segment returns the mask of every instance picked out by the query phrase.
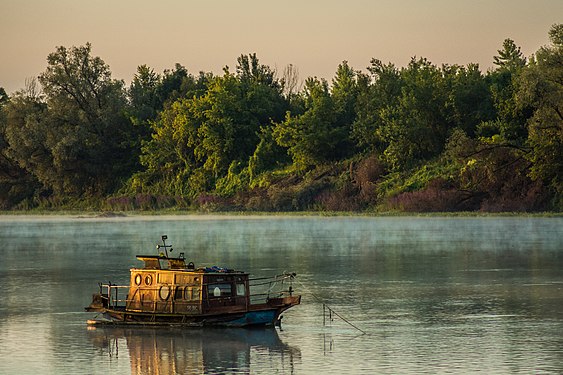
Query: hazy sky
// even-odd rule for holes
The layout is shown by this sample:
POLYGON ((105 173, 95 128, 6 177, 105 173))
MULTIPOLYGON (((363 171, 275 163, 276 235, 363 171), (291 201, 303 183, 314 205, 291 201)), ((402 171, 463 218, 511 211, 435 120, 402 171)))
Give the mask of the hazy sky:
POLYGON ((35 77, 46 69, 46 57, 58 46, 78 46, 90 42, 93 48, 93 55, 101 57, 110 67, 114 77, 130 82, 138 65, 147 64, 160 73, 178 62, 194 74, 202 70, 220 74, 225 64, 234 69, 239 54, 256 52, 261 62, 279 70, 291 62, 299 69, 300 77, 316 76, 331 79, 339 63, 346 59, 353 68, 365 71, 372 57, 404 67, 412 56, 422 56, 439 65, 443 63, 458 64, 479 63, 483 72, 491 67, 493 58, 505 38, 512 38, 527 57, 548 42, 548 30, 553 23, 563 23, 563 0, 286 0, 280 1, 258 0, 89 0, 0 0, 0 85, 9 93, 23 88, 26 77, 35 77))

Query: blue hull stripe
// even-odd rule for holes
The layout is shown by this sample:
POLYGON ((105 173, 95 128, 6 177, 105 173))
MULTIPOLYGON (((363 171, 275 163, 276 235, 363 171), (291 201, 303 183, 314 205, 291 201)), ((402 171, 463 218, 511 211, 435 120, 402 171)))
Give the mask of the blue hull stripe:
POLYGON ((267 311, 258 311, 248 312, 242 317, 225 323, 226 325, 239 326, 254 325, 273 324, 276 316, 276 310, 269 310, 267 311))

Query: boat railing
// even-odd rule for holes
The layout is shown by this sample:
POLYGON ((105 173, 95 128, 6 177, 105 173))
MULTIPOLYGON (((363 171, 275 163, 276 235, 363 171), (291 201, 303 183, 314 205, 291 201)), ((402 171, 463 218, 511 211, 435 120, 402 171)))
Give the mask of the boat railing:
POLYGON ((125 307, 127 300, 129 286, 117 285, 110 282, 106 284, 99 283, 100 292, 102 299, 106 299, 108 308, 118 308, 125 307), (119 291, 125 289, 127 289, 125 293, 119 291))
MULTIPOLYGON (((281 298, 293 295, 293 289, 292 282, 296 275, 295 273, 283 273, 283 274, 267 277, 262 277, 249 279, 249 286, 250 290, 249 297, 251 304, 258 303, 264 303, 273 298, 281 298)), ((134 296, 129 296, 130 286, 114 284, 110 282, 106 284, 100 283, 100 294, 104 304, 109 308, 125 308, 134 296)), ((169 294, 173 298, 166 298, 163 302, 172 302, 178 304, 174 295, 176 288, 171 288, 169 294)), ((225 301, 234 301, 241 296, 224 296, 219 299, 225 301)), ((190 305, 198 303, 200 299, 199 292, 197 297, 189 301, 184 302, 190 305)), ((158 287, 142 288, 143 289, 158 290, 158 287)), ((141 288, 136 290, 137 293, 141 288)))
POLYGON ((292 282, 296 275, 295 273, 284 273, 270 277, 262 277, 249 279, 249 286, 251 290, 256 290, 260 292, 251 292, 250 295, 251 303, 266 302, 270 299, 275 298, 280 298, 293 295, 293 287, 292 282))

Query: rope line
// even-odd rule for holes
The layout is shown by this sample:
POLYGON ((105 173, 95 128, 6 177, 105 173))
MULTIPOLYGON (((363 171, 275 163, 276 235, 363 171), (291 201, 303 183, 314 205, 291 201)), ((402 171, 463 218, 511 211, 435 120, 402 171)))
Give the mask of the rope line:
POLYGON ((346 323, 363 334, 367 334, 367 332, 361 329, 355 325, 353 324, 329 306, 318 296, 314 293, 302 283, 298 280, 296 280, 304 290, 307 290, 314 298, 318 302, 323 304, 323 316, 324 314, 324 307, 328 308, 327 309, 346 323))

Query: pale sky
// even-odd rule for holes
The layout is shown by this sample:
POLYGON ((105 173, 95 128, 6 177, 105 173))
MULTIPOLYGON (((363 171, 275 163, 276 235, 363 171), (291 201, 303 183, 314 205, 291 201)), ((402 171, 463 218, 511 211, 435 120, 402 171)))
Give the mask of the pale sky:
POLYGON ((46 67, 46 57, 58 46, 80 46, 88 42, 92 43, 92 55, 100 57, 109 65, 114 78, 122 79, 129 83, 139 65, 146 64, 159 73, 179 63, 195 74, 202 70, 221 74, 225 64, 234 70, 238 55, 256 52, 261 62, 280 71, 290 62, 299 69, 301 79, 316 76, 331 80, 339 63, 346 59, 354 69, 365 71, 372 57, 404 67, 413 56, 427 58, 436 65, 478 63, 484 72, 492 66, 493 57, 506 38, 512 38, 527 57, 548 43, 548 32, 552 24, 563 22, 563 0, 285 0, 281 1, 249 0, 0 0, 0 84, 9 94, 24 87, 25 78, 38 76, 46 67))

